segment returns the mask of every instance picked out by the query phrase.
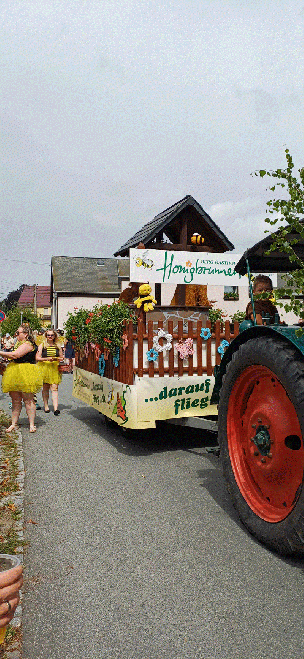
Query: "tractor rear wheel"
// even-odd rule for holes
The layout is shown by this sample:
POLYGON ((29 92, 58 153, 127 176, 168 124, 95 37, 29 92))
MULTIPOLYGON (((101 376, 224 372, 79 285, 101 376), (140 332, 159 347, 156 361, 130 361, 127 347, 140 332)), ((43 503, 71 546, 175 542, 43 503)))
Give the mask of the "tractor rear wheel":
POLYGON ((269 547, 284 555, 304 556, 304 490, 303 486, 304 468, 304 361, 296 350, 285 341, 275 337, 262 337, 249 340, 236 351, 228 365, 221 389, 218 420, 222 467, 233 502, 243 523, 252 534, 269 547))

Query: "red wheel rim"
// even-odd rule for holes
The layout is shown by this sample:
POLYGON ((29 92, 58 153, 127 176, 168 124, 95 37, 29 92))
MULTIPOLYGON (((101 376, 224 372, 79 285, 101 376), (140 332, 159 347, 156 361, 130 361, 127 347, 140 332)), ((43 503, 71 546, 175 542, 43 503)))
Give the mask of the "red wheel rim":
POLYGON ((267 522, 279 522, 286 518, 294 508, 301 490, 304 466, 304 454, 302 436, 299 421, 294 407, 278 378, 267 367, 255 365, 246 368, 236 381, 229 399, 227 422, 228 445, 231 463, 237 484, 242 495, 254 513, 267 522), (266 456, 262 454, 256 444, 257 435, 261 430, 267 438, 266 456))

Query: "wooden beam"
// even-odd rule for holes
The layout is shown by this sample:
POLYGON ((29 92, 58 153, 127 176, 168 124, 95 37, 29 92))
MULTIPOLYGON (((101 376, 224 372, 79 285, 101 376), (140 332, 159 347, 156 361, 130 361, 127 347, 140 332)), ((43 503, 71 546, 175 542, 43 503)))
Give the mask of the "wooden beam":
POLYGON ((182 221, 182 223, 180 235, 180 241, 185 251, 187 250, 187 217, 184 217, 182 221))
POLYGON ((190 244, 187 244, 185 248, 182 244, 160 243, 155 243, 152 245, 147 245, 147 249, 153 249, 171 251, 181 251, 204 252, 214 252, 214 248, 210 246, 206 245, 200 246, 190 244))

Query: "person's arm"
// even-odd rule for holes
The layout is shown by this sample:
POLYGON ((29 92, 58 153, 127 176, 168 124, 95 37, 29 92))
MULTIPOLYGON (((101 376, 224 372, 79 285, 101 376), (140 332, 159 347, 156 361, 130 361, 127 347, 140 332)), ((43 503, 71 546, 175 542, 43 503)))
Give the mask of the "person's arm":
POLYGON ((0 628, 7 626, 12 619, 20 599, 19 591, 23 583, 23 567, 20 565, 6 572, 0 573, 0 628), (9 602, 10 606, 9 608, 6 602, 9 602))
POLYGON ((9 352, 3 351, 5 350, 0 350, 0 356, 5 358, 12 359, 14 360, 19 358, 32 351, 33 350, 33 346, 30 342, 26 342, 17 348, 15 351, 9 352))

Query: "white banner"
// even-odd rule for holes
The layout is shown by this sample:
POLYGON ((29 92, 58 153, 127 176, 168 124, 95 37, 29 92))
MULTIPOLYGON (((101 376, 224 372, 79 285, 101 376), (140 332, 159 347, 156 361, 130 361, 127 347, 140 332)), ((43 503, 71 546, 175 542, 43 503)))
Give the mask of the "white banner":
POLYGON ((139 378, 135 385, 129 385, 109 379, 76 367, 74 371, 73 384, 73 395, 113 420, 119 425, 129 428, 145 429, 151 427, 155 427, 155 421, 181 417, 204 416, 211 414, 217 414, 217 406, 210 403, 215 381, 214 376, 191 376, 152 378, 147 377, 139 378))
MULTIPOLYGON (((242 256, 241 254, 174 251, 147 249, 136 249, 130 248, 130 281, 137 282, 162 283, 214 285, 235 286, 248 286, 248 276, 241 276, 235 272, 235 266, 242 256)), ((277 274, 270 274, 274 286, 277 286, 277 274)))

